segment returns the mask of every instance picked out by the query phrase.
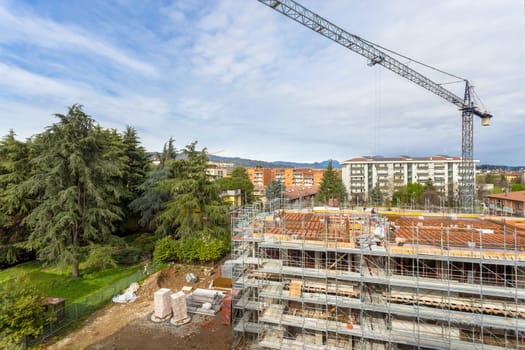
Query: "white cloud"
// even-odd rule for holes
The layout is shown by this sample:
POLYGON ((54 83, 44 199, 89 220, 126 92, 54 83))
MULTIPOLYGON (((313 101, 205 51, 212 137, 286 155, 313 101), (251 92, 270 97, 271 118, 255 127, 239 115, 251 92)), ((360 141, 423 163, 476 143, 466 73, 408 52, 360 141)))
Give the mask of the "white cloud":
POLYGON ((113 61, 118 65, 122 65, 139 73, 146 75, 156 75, 156 69, 152 66, 132 57, 124 52, 101 39, 90 36, 78 28, 57 23, 51 20, 29 15, 14 14, 0 4, 0 42, 8 43, 11 42, 23 42, 49 49, 67 51, 80 49, 91 54, 104 57, 113 61))
MULTIPOLYGON (((151 11, 147 16, 130 11, 126 13, 137 26, 130 29, 129 37, 118 38, 111 30, 111 23, 104 22, 107 33, 77 24, 73 26, 38 15, 36 9, 28 12, 14 11, 0 5, 0 63, 1 113, 16 113, 19 108, 25 131, 34 122, 34 133, 42 131, 33 116, 40 109, 40 118, 65 110, 67 105, 78 102, 104 126, 122 129, 125 124, 136 126, 147 150, 159 150, 171 135, 180 147, 194 140, 211 150, 226 149, 222 154, 265 160, 321 160, 331 158, 341 160, 364 154, 398 155, 461 154, 461 116, 456 107, 414 84, 380 67, 367 67, 365 59, 288 19, 256 1, 219 0, 215 1, 178 1, 151 11), (34 53, 16 50, 18 45, 34 49, 34 53)), ((525 147, 525 132, 519 127, 524 115, 525 50, 522 6, 516 1, 467 0, 459 2, 452 0, 431 3, 409 0, 352 3, 341 0, 326 2, 303 0, 306 6, 349 31, 472 81, 487 108, 495 114, 491 128, 475 127, 475 156, 483 163, 524 164, 516 150, 525 147)), ((423 73, 440 82, 450 80, 423 68, 423 73)), ((445 85, 461 96, 463 86, 445 85)), ((92 27, 97 27, 98 17, 92 15, 92 27)), ((121 36, 126 24, 117 23, 121 36)))

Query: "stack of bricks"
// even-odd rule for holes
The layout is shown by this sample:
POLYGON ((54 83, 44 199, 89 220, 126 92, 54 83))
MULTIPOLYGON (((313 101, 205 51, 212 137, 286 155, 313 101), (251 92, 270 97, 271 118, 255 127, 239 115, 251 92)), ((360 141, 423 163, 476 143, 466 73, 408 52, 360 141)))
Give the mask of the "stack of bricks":
POLYGON ((173 312, 172 321, 178 321, 186 319, 188 317, 187 313, 186 300, 186 296, 184 292, 180 291, 179 292, 172 294, 171 295, 171 308, 173 312))
POLYGON ((160 319, 165 318, 171 314, 172 307, 170 301, 170 289, 166 288, 162 288, 154 293, 154 316, 160 319))
POLYGON ((291 281, 289 287, 289 296, 292 297, 300 298, 301 296, 302 282, 300 281, 291 281))

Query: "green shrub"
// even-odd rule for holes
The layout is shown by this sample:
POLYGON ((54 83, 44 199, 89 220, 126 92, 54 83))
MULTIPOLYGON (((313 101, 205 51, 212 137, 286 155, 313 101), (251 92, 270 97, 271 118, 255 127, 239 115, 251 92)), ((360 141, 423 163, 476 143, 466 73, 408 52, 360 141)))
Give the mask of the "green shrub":
POLYGON ((38 337, 43 331, 46 322, 53 320, 50 314, 46 312, 44 307, 45 297, 31 283, 27 276, 21 275, 12 280, 0 284, 0 331, 2 336, 0 338, 0 347, 8 349, 17 347, 22 342, 25 337, 38 337))
POLYGON ((117 265, 113 257, 113 255, 115 248, 111 246, 105 246, 99 245, 91 244, 87 247, 88 251, 88 255, 86 260, 84 263, 84 268, 91 270, 99 270, 116 267, 117 265))
POLYGON ((155 235, 151 233, 142 233, 131 242, 130 245, 134 247, 141 249, 142 253, 148 257, 151 257, 155 248, 156 241, 157 239, 155 235))
POLYGON ((224 244, 221 240, 216 238, 205 240, 201 238, 200 241, 202 242, 198 246, 198 260, 202 262, 206 262, 210 261, 217 260, 223 255, 224 251, 224 244))
POLYGON ((177 260, 177 253, 176 255, 177 247, 177 242, 172 239, 168 236, 161 239, 156 242, 153 254, 154 261, 168 262, 177 260))
POLYGON ((198 261, 205 262, 217 260, 223 256, 229 249, 229 239, 225 239, 224 237, 214 238, 207 238, 197 235, 192 236, 186 236, 176 240, 166 237, 158 241, 155 248, 154 256, 154 260, 166 262, 170 261, 193 262, 198 261))
POLYGON ((134 247, 129 247, 122 249, 117 253, 113 256, 115 260, 118 264, 127 265, 131 265, 135 264, 139 262, 141 257, 142 251, 140 248, 134 247))

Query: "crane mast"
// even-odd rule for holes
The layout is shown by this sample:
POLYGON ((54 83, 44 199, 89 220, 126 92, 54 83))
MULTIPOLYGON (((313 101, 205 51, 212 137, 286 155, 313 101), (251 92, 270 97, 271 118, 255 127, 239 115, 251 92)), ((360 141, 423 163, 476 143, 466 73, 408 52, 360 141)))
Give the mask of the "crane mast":
POLYGON ((462 160, 459 171, 460 179, 460 201, 463 208, 472 210, 474 202, 474 171, 473 148, 473 116, 476 115, 482 119, 482 125, 486 126, 490 124, 491 114, 483 111, 473 103, 472 87, 465 78, 465 93, 463 98, 444 88, 440 85, 385 52, 372 43, 356 35, 350 33, 306 8, 293 0, 257 0, 260 2, 327 38, 368 59, 368 65, 372 66, 378 64, 426 89, 457 106, 462 113, 462 160))

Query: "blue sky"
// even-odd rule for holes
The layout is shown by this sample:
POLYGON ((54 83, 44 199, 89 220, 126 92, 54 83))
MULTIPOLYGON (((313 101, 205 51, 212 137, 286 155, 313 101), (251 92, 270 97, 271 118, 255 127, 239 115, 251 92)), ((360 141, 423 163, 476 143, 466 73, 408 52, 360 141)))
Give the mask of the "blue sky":
MULTIPOLYGON (((368 67, 365 59, 292 21, 254 0, 118 1, 30 1, 0 0, 0 132, 3 136, 12 128, 21 140, 40 132, 56 121, 53 113, 65 113, 70 105, 78 103, 104 127, 123 130, 127 124, 136 128, 146 149, 155 152, 172 136, 179 148, 195 140, 212 152, 223 150, 219 155, 265 160, 319 161, 331 158, 342 161, 360 155, 461 155, 461 117, 455 106, 378 66, 368 67)), ((491 127, 483 127, 475 120, 474 155, 482 163, 516 165, 525 165, 525 18, 523 1, 513 0, 446 0, 433 2, 414 0, 381 1, 303 0, 302 4, 350 32, 413 58, 470 80, 487 109, 494 114, 491 127)), ((413 67, 440 83, 452 80, 409 63, 413 67)), ((464 88, 460 83, 445 86, 461 96, 464 88)))

